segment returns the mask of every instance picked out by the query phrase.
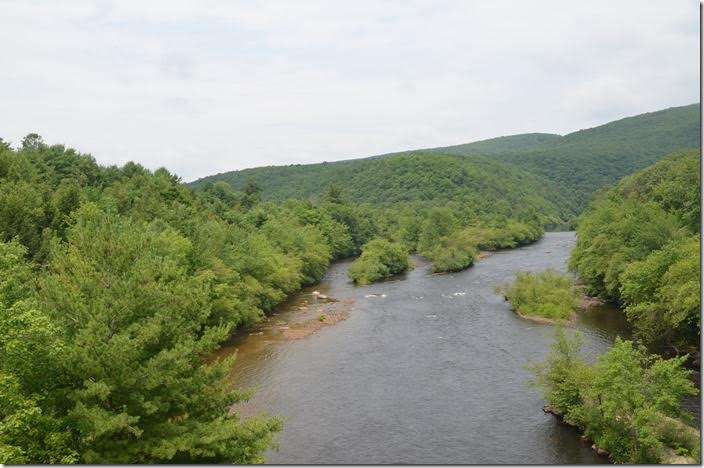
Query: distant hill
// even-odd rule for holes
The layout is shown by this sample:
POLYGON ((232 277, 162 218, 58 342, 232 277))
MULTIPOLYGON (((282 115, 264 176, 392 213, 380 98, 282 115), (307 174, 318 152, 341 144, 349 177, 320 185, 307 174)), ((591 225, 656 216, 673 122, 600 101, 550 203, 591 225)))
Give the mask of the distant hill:
POLYGON ((246 185, 252 182, 260 188, 262 198, 270 200, 281 200, 289 198, 318 198, 332 187, 339 189, 347 200, 381 206, 389 206, 401 204, 451 202, 470 205, 474 211, 486 213, 505 212, 509 214, 532 210, 553 218, 567 219, 571 217, 568 196, 558 187, 535 175, 483 157, 469 158, 451 155, 437 155, 424 152, 410 152, 382 157, 305 165, 275 166, 255 168, 208 177, 191 184, 198 188, 213 182, 224 181, 237 190, 244 190, 246 185))
POLYGON ((579 213, 595 192, 627 175, 652 164, 674 150, 699 147, 699 103, 687 106, 676 107, 622 119, 593 128, 579 131, 564 136, 541 133, 506 136, 455 146, 427 149, 354 160, 316 164, 262 167, 213 175, 190 183, 195 189, 211 182, 222 181, 241 191, 250 179, 259 186, 265 199, 316 198, 333 186, 341 188, 352 201, 384 205, 431 200, 447 200, 483 204, 501 200, 519 204, 527 201, 553 214, 557 212, 570 217, 579 213))
POLYGON ((528 134, 522 134, 498 137, 465 144, 423 150, 445 154, 466 155, 493 155, 542 149, 556 143, 563 138, 561 135, 544 133, 530 133, 528 134))
POLYGON ((522 151, 493 155, 496 159, 547 178, 570 192, 572 200, 581 211, 595 191, 614 183, 623 177, 651 165, 673 151, 684 148, 698 148, 700 144, 700 104, 693 105, 676 107, 622 119, 600 126, 568 134, 546 146, 522 151))

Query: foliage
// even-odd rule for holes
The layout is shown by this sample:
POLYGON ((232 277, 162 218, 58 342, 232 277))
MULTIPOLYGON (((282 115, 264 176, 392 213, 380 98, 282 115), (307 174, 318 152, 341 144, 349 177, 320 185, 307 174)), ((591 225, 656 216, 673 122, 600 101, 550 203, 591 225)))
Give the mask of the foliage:
POLYGON ((567 275, 563 275, 553 270, 547 270, 539 273, 527 272, 517 272, 515 282, 499 289, 511 303, 513 308, 519 315, 526 316, 541 317, 554 320, 568 320, 578 305, 581 294, 572 277, 567 275))
POLYGON ((543 234, 543 230, 535 218, 524 222, 499 216, 481 218, 473 224, 468 226, 462 226, 452 211, 446 207, 434 207, 428 214, 426 218, 420 225, 414 242, 405 237, 406 245, 416 246, 418 253, 431 260, 433 272, 459 271, 466 268, 474 263, 480 250, 490 251, 503 248, 512 248, 535 241, 543 234))
POLYGON ((581 336, 577 331, 570 338, 562 326, 557 326, 554 331, 554 341, 544 362, 529 361, 528 368, 534 373, 534 380, 530 383, 539 390, 544 398, 548 401, 555 413, 561 415, 568 421, 580 417, 579 412, 583 404, 585 391, 593 377, 591 370, 581 357, 580 352, 582 341, 581 336))
POLYGON ((0 243, 0 267, 3 274, 0 284, 0 373, 0 463, 6 464, 33 463, 73 463, 78 461, 78 454, 73 445, 71 433, 67 431, 65 418, 46 401, 51 398, 50 391, 55 384, 56 367, 63 345, 57 329, 32 301, 31 269, 25 258, 26 248, 14 241, 9 243, 0 243))
POLYGON ((401 245, 387 241, 383 239, 375 239, 365 244, 361 256, 351 265, 348 271, 349 277, 356 283, 361 285, 368 284, 381 279, 412 269, 412 265, 408 253, 401 245))
POLYGON ((569 262, 570 267, 578 273, 593 293, 603 298, 622 302, 638 336, 649 345, 669 345, 677 348, 696 348, 699 342, 700 276, 699 252, 700 190, 699 155, 694 151, 682 151, 673 154, 648 169, 626 178, 612 189, 602 194, 587 209, 580 219, 577 230, 577 243, 569 262))
POLYGON ((474 158, 418 152, 409 152, 389 156, 319 164, 256 168, 210 176, 192 183, 193 188, 202 189, 217 181, 225 181, 237 190, 242 190, 248 180, 255 180, 262 189, 262 197, 269 200, 302 199, 330 199, 329 187, 344 187, 344 192, 336 191, 335 195, 356 204, 369 204, 376 207, 405 207, 423 210, 448 204, 462 205, 464 210, 470 209, 474 216, 498 214, 516 218, 528 213, 537 214, 543 223, 558 222, 575 215, 567 206, 567 194, 550 182, 526 172, 486 158, 474 158))
POLYGON ((466 235, 466 231, 457 231, 449 235, 441 237, 432 247, 422 253, 422 255, 432 260, 432 270, 435 272, 450 272, 463 270, 473 264, 477 256, 478 252, 475 245, 466 235))
POLYGON ((488 155, 496 160, 552 181, 564 191, 568 204, 577 214, 585 207, 594 193, 626 176, 654 163, 675 150, 699 147, 700 123, 699 119, 700 109, 699 103, 639 115, 622 119, 596 127, 575 132, 563 136, 540 134, 517 135, 492 139, 468 144, 435 149, 434 152, 472 157, 479 155, 488 155))
POLYGON ((557 413, 582 427, 587 435, 600 447, 610 451, 615 461, 621 463, 661 463, 667 455, 666 448, 686 447, 689 452, 698 457, 698 438, 690 435, 693 430, 676 419, 683 416, 681 398, 698 392, 689 377, 692 373, 682 367, 685 357, 666 360, 658 356, 647 354, 645 347, 627 340, 617 339, 612 349, 598 358, 594 365, 588 367, 579 356, 579 337, 568 338, 562 329, 558 328, 552 349, 545 362, 529 364, 536 376, 534 383, 557 413))

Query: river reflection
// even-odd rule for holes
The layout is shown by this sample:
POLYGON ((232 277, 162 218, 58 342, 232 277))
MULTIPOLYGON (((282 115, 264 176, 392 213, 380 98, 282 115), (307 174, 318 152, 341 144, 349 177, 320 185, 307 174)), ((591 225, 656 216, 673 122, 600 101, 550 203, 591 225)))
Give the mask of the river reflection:
MULTIPOLYGON (((244 415, 265 411, 285 417, 285 429, 279 437, 280 449, 266 454, 270 463, 382 464, 387 463, 510 463, 605 463, 578 436, 578 432, 541 411, 544 401, 529 385, 530 374, 524 367, 528 358, 541 359, 550 347, 552 326, 525 321, 515 315, 494 287, 512 280, 514 271, 566 270, 566 261, 575 240, 574 232, 549 233, 534 245, 494 254, 464 272, 434 275, 424 261, 416 258, 417 268, 400 278, 359 288, 347 280, 348 261, 334 264, 321 283, 294 296, 264 324, 241 332, 220 353, 224 355, 239 350, 232 374, 233 386, 256 388, 255 398, 233 410, 244 415), (277 329, 316 317, 327 305, 312 298, 313 290, 345 302, 349 317, 331 326, 324 326, 305 339, 283 339, 277 329)), ((600 305, 581 315, 575 326, 583 335, 585 353, 591 358, 609 349, 617 335, 629 335, 625 320, 618 309, 600 305)))

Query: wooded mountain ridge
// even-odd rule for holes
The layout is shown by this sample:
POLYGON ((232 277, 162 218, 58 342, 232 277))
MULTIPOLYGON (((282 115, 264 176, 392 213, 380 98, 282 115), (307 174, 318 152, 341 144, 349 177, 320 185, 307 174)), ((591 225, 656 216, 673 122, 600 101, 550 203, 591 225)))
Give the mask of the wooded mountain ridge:
POLYGON ((386 205, 402 202, 449 199, 467 201, 497 197, 511 204, 519 197, 540 198, 547 209, 564 217, 573 217, 581 212, 594 193, 625 176, 652 164, 671 152, 683 148, 699 148, 700 104, 692 104, 628 117, 592 128, 580 130, 563 136, 545 133, 533 133, 507 136, 447 147, 423 149, 350 160, 301 165, 269 166, 217 174, 191 182, 192 187, 201 188, 212 182, 224 181, 236 190, 243 190, 248 182, 260 186, 263 199, 280 200, 290 198, 318 198, 332 186, 342 187, 350 201, 386 205))

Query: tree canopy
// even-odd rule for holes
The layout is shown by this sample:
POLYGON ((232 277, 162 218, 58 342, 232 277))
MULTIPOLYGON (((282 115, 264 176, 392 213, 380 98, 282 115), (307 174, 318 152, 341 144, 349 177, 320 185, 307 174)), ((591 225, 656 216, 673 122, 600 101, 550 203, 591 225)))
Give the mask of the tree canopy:
POLYGON ((576 246, 572 253, 569 264, 587 284, 593 293, 604 298, 621 302, 639 337, 651 345, 698 348, 700 332, 700 234, 700 160, 698 151, 678 151, 651 167, 624 179, 613 188, 602 193, 585 211, 578 223, 576 246))

